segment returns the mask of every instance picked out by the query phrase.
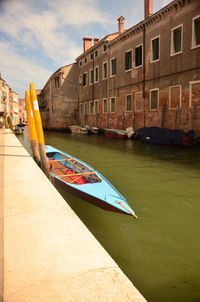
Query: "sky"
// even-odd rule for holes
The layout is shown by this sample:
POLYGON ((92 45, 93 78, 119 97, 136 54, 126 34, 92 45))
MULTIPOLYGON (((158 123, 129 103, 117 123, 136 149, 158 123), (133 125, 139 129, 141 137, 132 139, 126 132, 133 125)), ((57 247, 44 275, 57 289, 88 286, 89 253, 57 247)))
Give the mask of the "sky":
MULTIPOLYGON (((62 66, 75 62, 75 59, 83 52, 83 44, 82 40, 83 36, 102 38, 110 33, 118 31, 118 24, 117 20, 121 15, 125 17, 124 26, 127 29, 144 19, 144 0, 0 0, 0 67, 1 77, 7 82, 9 86, 23 98, 30 82, 34 83, 36 89, 41 89, 45 84, 52 73, 62 66)), ((169 0, 153 0, 153 11, 155 12, 172 1, 169 0)))

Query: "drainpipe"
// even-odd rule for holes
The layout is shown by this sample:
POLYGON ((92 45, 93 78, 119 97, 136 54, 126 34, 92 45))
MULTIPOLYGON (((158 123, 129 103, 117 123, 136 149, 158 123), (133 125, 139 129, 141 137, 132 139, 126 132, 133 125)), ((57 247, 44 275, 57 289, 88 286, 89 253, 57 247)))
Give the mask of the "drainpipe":
POLYGON ((146 60, 145 56, 146 50, 146 31, 145 22, 143 25, 143 98, 144 110, 143 115, 144 113, 144 128, 146 125, 146 111, 145 107, 146 105, 145 102, 146 104, 145 88, 146 80, 145 82, 146 70, 146 60))

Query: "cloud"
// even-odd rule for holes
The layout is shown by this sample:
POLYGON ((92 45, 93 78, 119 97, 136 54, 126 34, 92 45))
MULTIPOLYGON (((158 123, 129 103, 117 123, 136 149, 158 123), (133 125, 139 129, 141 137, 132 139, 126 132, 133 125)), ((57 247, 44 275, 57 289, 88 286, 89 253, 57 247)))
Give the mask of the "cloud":
POLYGON ((14 47, 10 47, 9 43, 4 42, 0 41, 0 63, 2 75, 3 78, 5 78, 9 86, 12 82, 12 87, 16 92, 20 93, 20 96, 23 97, 25 92, 25 90, 29 88, 29 82, 34 82, 36 88, 42 88, 41 85, 43 86, 49 77, 51 73, 51 71, 37 64, 29 59, 22 58, 22 56, 17 54, 14 47))

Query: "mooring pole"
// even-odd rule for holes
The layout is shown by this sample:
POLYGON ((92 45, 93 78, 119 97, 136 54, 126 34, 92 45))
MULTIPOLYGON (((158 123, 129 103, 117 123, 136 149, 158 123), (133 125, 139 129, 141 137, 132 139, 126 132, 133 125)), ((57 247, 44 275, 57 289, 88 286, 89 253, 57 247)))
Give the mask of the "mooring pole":
POLYGON ((33 110, 34 119, 35 121, 36 129, 39 145, 40 156, 41 162, 41 167, 44 172, 48 177, 49 175, 49 170, 47 161, 46 156, 45 146, 43 129, 42 124, 39 108, 37 97, 33 83, 31 83, 30 86, 30 97, 33 110))
POLYGON ((39 166, 40 164, 40 158, 38 142, 37 134, 35 124, 32 107, 30 100, 29 92, 27 91, 25 91, 25 100, 27 116, 29 132, 30 139, 31 141, 31 145, 33 153, 34 159, 37 163, 39 166))

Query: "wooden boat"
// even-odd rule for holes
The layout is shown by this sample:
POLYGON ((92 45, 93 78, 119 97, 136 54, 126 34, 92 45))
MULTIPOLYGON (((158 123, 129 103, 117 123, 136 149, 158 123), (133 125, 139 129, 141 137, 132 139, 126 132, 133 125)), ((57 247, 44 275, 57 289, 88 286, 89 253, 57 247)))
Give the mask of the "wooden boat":
POLYGON ((51 146, 46 145, 45 147, 50 173, 55 183, 60 185, 65 188, 70 192, 76 195, 81 198, 86 200, 102 208, 113 211, 125 214, 132 215, 137 218, 134 212, 125 199, 112 185, 112 184, 97 171, 95 171, 92 167, 76 158, 55 148, 51 146))

